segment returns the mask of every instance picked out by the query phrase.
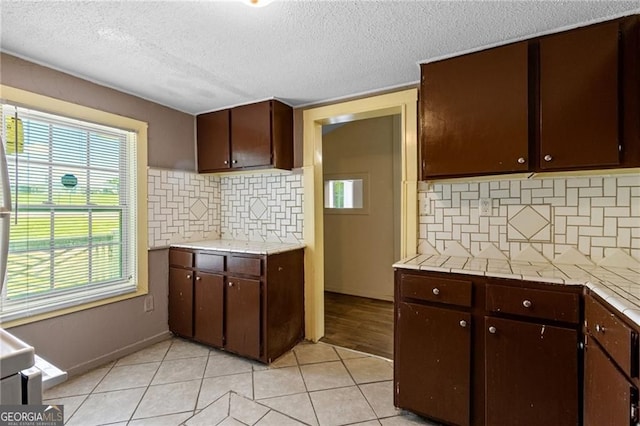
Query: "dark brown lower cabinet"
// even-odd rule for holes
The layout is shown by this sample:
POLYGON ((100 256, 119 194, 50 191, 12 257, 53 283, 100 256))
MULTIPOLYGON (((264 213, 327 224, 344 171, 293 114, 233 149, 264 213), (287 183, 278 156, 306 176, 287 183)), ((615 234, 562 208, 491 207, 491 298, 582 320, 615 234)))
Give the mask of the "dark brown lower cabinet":
POLYGON ((169 324, 171 332, 184 337, 193 337, 193 272, 186 269, 170 267, 169 288, 169 324))
POLYGON ((615 366, 595 341, 590 339, 585 348, 584 407, 584 426, 621 425, 628 426, 632 424, 632 412, 633 404, 637 403, 638 391, 615 366))
POLYGON ((304 249, 299 249, 267 255, 262 255, 197 249, 171 248, 169 252, 170 275, 169 280, 169 328, 174 334, 266 363, 270 363, 297 344, 304 337, 304 249))
POLYGON ((485 317, 485 324, 485 425, 534 425, 579 425, 578 338, 578 331, 573 329, 499 318, 485 317))
POLYGON ((195 306, 194 313, 194 338, 203 343, 215 346, 222 346, 224 342, 223 338, 224 334, 223 326, 224 310, 223 312, 224 292, 224 276, 220 275, 201 272, 196 272, 194 290, 195 294, 194 301, 195 306))
POLYGON ((582 288, 527 281, 408 269, 395 269, 394 405, 447 425, 466 426, 574 426, 580 424, 582 403, 580 329, 582 288))
POLYGON ((253 358, 260 358, 261 354, 260 342, 261 294, 260 281, 229 276, 226 294, 226 338, 225 349, 235 353, 253 358))
POLYGON ((396 340, 396 387, 396 405, 433 418, 458 425, 469 425, 470 419, 471 338, 471 317, 469 313, 460 311, 410 303, 399 303, 397 307, 396 340))

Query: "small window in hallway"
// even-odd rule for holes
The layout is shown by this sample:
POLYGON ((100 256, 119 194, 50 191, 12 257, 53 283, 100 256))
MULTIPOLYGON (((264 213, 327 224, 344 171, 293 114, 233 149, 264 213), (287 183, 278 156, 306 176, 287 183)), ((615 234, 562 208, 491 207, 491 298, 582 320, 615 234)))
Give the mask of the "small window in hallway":
POLYGON ((342 176, 325 176, 324 186, 325 194, 324 206, 329 212, 336 213, 367 213, 367 193, 368 181, 367 176, 365 174, 356 176, 354 175, 348 177, 342 176))

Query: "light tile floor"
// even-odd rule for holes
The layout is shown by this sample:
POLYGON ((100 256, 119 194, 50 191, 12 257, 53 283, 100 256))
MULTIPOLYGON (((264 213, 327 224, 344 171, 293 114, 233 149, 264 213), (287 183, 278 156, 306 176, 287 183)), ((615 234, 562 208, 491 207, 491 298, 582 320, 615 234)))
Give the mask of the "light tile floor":
POLYGON ((65 382, 45 392, 45 404, 64 404, 66 424, 84 426, 100 425, 159 426, 195 425, 212 426, 250 425, 267 426, 309 425, 316 426, 363 425, 435 425, 393 406, 392 381, 392 361, 321 343, 302 343, 268 366, 174 337, 65 382))

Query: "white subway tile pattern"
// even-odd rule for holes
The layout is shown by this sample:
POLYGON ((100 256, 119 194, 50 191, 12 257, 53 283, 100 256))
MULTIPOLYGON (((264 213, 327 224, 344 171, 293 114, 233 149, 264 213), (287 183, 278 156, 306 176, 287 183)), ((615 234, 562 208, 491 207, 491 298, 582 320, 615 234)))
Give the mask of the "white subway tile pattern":
POLYGON ((165 247, 171 244, 221 238, 244 240, 276 242, 301 242, 303 219, 302 207, 303 195, 302 175, 294 173, 275 173, 229 176, 201 175, 193 172, 148 169, 148 204, 149 248, 165 247))
POLYGON ((530 246, 551 261, 573 247, 596 264, 615 252, 617 248, 636 259, 640 260, 640 173, 631 173, 626 175, 583 177, 564 177, 503 180, 462 183, 420 183, 418 196, 421 205, 428 201, 430 214, 419 216, 419 252, 422 247, 442 253, 455 241, 475 256, 492 244, 511 259, 530 246), (479 216, 479 198, 492 198, 491 216, 479 216))
POLYGON ((183 171, 175 171, 149 168, 148 173, 148 240, 149 248, 166 247, 172 243, 208 239, 215 239, 220 237, 220 177, 204 175, 183 171))
POLYGON ((301 242, 303 238, 303 183, 301 174, 294 172, 287 173, 272 173, 249 175, 226 176, 221 178, 220 182, 221 192, 221 228, 222 238, 226 239, 281 242, 301 242))

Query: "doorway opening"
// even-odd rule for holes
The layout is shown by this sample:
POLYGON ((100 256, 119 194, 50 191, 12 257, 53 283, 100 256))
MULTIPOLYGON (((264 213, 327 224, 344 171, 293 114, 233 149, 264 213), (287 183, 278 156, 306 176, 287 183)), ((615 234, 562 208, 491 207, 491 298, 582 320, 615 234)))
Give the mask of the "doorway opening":
MULTIPOLYGON (((303 113, 304 137, 304 240, 306 245, 305 256, 305 335, 308 340, 317 341, 325 335, 325 275, 324 206, 325 188, 323 172, 323 144, 322 127, 331 124, 345 123, 379 117, 398 116, 400 145, 400 166, 399 225, 393 236, 399 240, 399 253, 395 260, 416 252, 417 238, 417 179, 418 175, 417 142, 417 88, 398 92, 306 110, 303 113)), ((350 191, 355 191, 360 184, 363 188, 367 185, 365 177, 361 183, 355 182, 360 178, 334 178, 334 191, 339 191, 335 203, 344 205, 344 200, 339 198, 350 191)), ((364 201, 357 208, 365 209, 371 207, 364 201)), ((387 266, 390 272, 393 260, 387 266)), ((354 198, 353 203, 360 202, 354 198)))
POLYGON ((325 322, 325 334, 322 341, 344 347, 391 358, 393 346, 393 272, 391 266, 400 257, 400 190, 401 176, 400 115, 397 114, 323 126, 324 236, 325 322))

